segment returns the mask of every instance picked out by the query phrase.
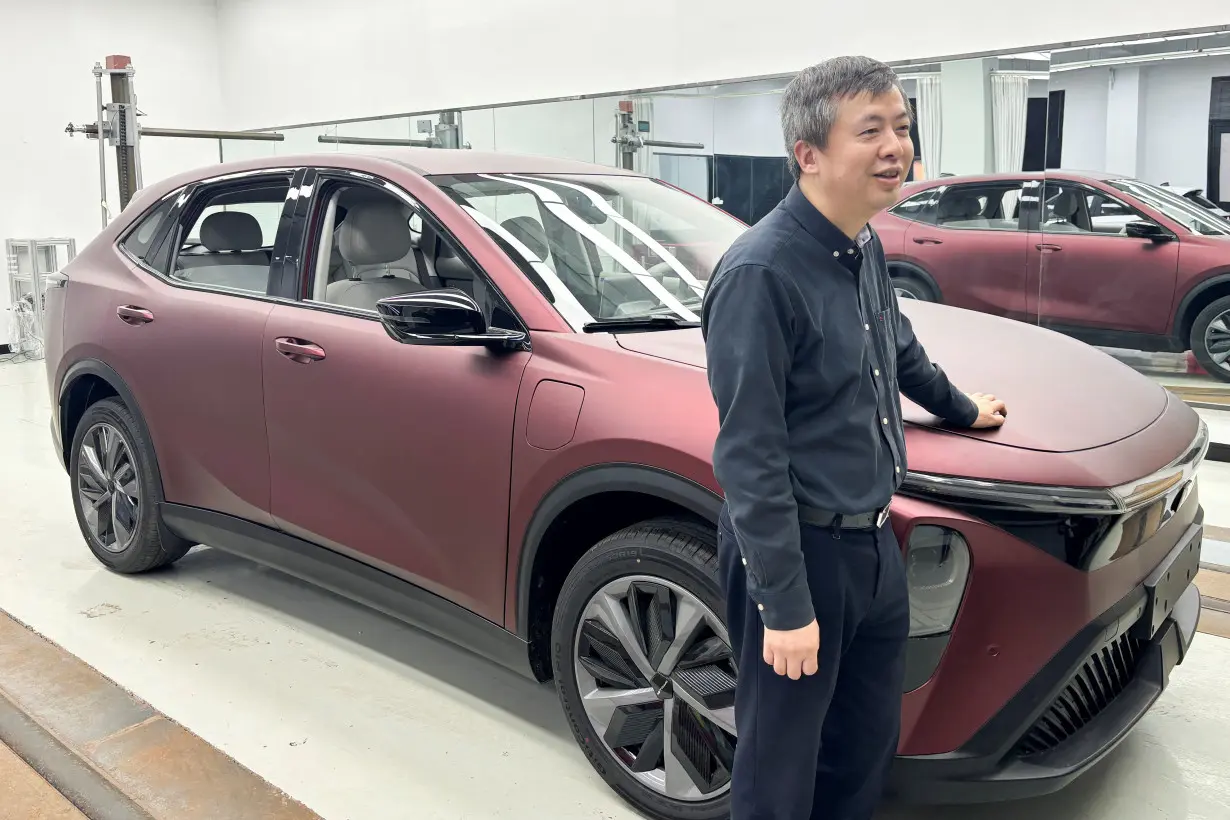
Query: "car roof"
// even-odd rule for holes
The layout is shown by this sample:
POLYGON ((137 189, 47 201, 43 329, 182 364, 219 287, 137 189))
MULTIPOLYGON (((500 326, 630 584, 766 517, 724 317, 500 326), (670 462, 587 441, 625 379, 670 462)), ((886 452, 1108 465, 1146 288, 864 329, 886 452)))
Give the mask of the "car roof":
POLYGON ((939 177, 925 180, 906 183, 903 189, 919 191, 936 186, 961 183, 992 182, 1007 180, 1042 180, 1048 177, 1061 177, 1106 182, 1113 180, 1130 178, 1130 175, 1120 174, 1101 171, 1090 171, 1060 168, 1029 172, 1006 173, 966 174, 939 177))

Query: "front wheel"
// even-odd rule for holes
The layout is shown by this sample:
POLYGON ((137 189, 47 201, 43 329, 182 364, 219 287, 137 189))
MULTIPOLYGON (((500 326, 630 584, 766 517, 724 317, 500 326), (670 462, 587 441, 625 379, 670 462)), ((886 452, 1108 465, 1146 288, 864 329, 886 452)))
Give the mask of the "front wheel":
POLYGON ((931 302, 936 300, 929 286, 916 277, 896 271, 892 271, 891 276, 892 285, 898 300, 914 300, 931 302))
POLYGON ((1212 376, 1223 381, 1230 381, 1230 295, 1213 301, 1198 314, 1193 324, 1190 340, 1192 352, 1202 367, 1212 376))
POLYGON ((723 619, 714 529, 672 518, 635 525, 606 538, 586 553, 568 575, 558 600, 552 630, 553 665, 557 689, 573 734, 598 773, 615 791, 646 815, 663 820, 707 820, 728 816, 730 779, 735 748, 734 697, 737 668, 723 619))

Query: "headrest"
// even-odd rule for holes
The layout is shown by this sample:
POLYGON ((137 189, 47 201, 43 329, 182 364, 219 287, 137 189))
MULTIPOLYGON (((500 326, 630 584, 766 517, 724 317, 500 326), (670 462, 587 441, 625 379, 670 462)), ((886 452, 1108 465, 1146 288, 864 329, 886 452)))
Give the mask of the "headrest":
POLYGON ((251 214, 240 211, 222 211, 213 213, 204 219, 200 228, 200 241, 205 248, 212 252, 255 250, 261 248, 263 243, 263 232, 257 219, 251 214))
POLYGON ((1064 191, 1051 201, 1051 211, 1054 216, 1065 219, 1070 219, 1076 215, 1080 208, 1080 200, 1077 194, 1072 191, 1064 191))
POLYGON ((504 220, 501 224, 510 234, 522 244, 541 261, 545 261, 548 254, 548 242, 544 227, 535 219, 529 216, 518 216, 504 220))
POLYGON ((387 264, 404 258, 412 249, 412 238, 405 210, 397 202, 357 203, 349 211, 338 232, 338 248, 344 260, 352 265, 364 265, 387 264))
POLYGON ((978 216, 981 212, 981 205, 977 199, 971 196, 958 196, 954 197, 947 197, 942 200, 939 210, 941 219, 971 219, 978 216))

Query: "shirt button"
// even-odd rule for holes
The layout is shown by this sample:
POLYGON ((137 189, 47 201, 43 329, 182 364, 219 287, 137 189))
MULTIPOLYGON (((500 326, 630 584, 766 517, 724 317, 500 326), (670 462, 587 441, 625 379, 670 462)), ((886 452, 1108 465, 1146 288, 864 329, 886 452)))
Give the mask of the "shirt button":
POLYGON ((865 324, 865 330, 869 330, 869 324, 865 324))
POLYGON ((898 473, 898 475, 901 471, 899 466, 898 465, 895 469, 896 473, 898 473))
POLYGON ((882 423, 886 425, 888 423, 888 419, 885 417, 883 418, 882 419, 882 423))
POLYGON ((838 251, 834 251, 833 254, 834 258, 839 257, 839 255, 840 255, 838 251))
POLYGON ((763 611, 764 609, 764 605, 762 604, 758 604, 758 610, 763 611))
POLYGON ((745 565, 746 566, 748 562, 746 558, 743 558, 742 561, 743 565, 745 565))
POLYGON ((875 369, 874 372, 875 375, 879 377, 880 373, 879 369, 875 369))

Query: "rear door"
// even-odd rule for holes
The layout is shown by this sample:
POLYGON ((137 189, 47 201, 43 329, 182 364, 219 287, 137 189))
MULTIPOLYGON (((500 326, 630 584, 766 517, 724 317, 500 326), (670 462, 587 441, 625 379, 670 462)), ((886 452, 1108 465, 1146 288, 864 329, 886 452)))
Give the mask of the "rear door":
POLYGON ((293 168, 264 173, 236 175, 207 181, 167 197, 120 242, 121 257, 135 285, 111 288, 103 281, 85 297, 98 303, 89 314, 105 325, 90 333, 109 347, 104 355, 127 382, 142 410, 153 437, 168 502, 202 508, 270 525, 268 464, 262 395, 261 358, 264 326, 274 304, 267 291, 277 276, 279 252, 287 237, 285 210, 293 207, 299 172, 293 168))
POLYGON ((946 186, 928 215, 928 221, 913 222, 907 233, 902 257, 927 271, 938 284, 942 303, 1019 320, 1029 320, 1025 291, 1027 267, 1026 234, 1021 220, 1024 181, 1008 179, 946 186))
POLYGON ((483 347, 410 345, 393 340, 374 310, 379 298, 447 286, 462 288, 487 308, 489 325, 525 330, 475 261, 428 210, 391 182, 322 170, 302 204, 304 238, 287 252, 303 259, 298 283, 284 291, 289 301, 274 307, 260 343, 274 515, 278 525, 298 537, 371 564, 503 624, 513 429, 522 375, 531 355, 527 352, 493 352, 483 347))

